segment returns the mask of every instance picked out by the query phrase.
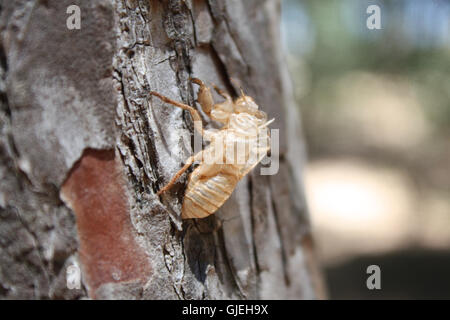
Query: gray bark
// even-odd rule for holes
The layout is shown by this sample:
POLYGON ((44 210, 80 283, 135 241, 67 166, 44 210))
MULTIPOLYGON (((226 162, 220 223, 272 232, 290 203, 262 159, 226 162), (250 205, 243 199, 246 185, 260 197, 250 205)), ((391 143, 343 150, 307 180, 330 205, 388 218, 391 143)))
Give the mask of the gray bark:
POLYGON ((77 1, 55 0, 1 1, 0 25, 0 298, 37 298, 216 299, 279 299, 316 298, 322 296, 320 278, 314 260, 308 217, 300 177, 303 155, 301 129, 285 65, 282 58, 278 31, 279 2, 270 0, 226 0, 158 1, 117 0, 77 1), (238 92, 228 78, 238 79, 242 86, 275 121, 272 127, 280 129, 280 170, 275 176, 261 176, 258 167, 240 182, 232 196, 216 214, 204 219, 183 221, 179 219, 186 174, 164 198, 154 195, 181 166, 190 153, 182 146, 192 138, 193 126, 189 114, 149 98, 148 91, 153 90, 194 106, 194 89, 188 80, 191 75, 218 85, 234 95, 238 92), (66 285, 66 267, 79 264, 82 272, 82 289, 69 290, 66 285), (81 30, 66 29, 67 8, 71 3, 81 7, 81 30))

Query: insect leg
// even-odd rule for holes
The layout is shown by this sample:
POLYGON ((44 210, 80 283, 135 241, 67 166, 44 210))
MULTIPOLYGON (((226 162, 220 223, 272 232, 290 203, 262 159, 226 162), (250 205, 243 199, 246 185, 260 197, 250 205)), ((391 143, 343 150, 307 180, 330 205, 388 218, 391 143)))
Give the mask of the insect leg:
POLYGON ((213 84, 213 87, 217 93, 226 99, 226 100, 231 102, 232 100, 229 94, 222 90, 220 88, 213 84))
POLYGON ((210 88, 205 85, 200 79, 194 78, 189 79, 194 83, 198 84, 200 87, 198 91, 198 101, 201 105, 202 109, 211 119, 219 122, 226 123, 228 119, 228 115, 233 112, 233 102, 230 96, 225 92, 220 89, 214 85, 213 86, 217 93, 226 99, 224 102, 214 104, 214 101, 211 92, 210 88))
POLYGON ((201 106, 203 111, 209 116, 210 116, 211 111, 214 104, 213 96, 209 87, 207 87, 203 81, 197 78, 191 78, 190 80, 194 83, 200 86, 197 95, 197 100, 201 106))
MULTIPOLYGON (((191 81, 199 85, 200 87, 198 95, 199 97, 199 102, 201 105, 204 112, 208 114, 211 112, 211 108, 212 108, 214 104, 212 96, 210 90, 205 84, 204 82, 199 79, 195 78, 191 78, 191 81)), ((217 93, 223 97, 228 101, 232 100, 229 94, 219 88, 214 84, 212 84, 213 87, 217 93)))
POLYGON ((216 104, 213 107, 213 109, 217 109, 227 113, 230 114, 233 112, 234 108, 232 99, 230 95, 219 88, 215 85, 213 83, 213 86, 216 92, 220 95, 226 99, 224 102, 216 104))
POLYGON ((205 134, 204 132, 201 118, 197 110, 190 106, 173 100, 154 91, 151 91, 150 94, 155 96, 162 100, 162 101, 180 108, 189 111, 192 117, 194 122, 194 126, 197 131, 204 136, 205 134))
POLYGON ((168 184, 167 184, 160 190, 157 193, 158 196, 167 191, 171 188, 183 173, 191 166, 194 161, 198 161, 201 160, 203 151, 201 151, 196 154, 192 156, 187 159, 185 164, 173 177, 169 182, 168 184))

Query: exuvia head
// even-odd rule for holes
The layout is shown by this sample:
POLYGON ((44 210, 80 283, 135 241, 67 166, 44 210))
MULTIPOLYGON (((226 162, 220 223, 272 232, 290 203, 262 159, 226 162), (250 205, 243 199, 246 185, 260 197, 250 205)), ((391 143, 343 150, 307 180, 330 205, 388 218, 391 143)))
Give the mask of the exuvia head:
POLYGON ((258 106, 254 101, 252 97, 244 95, 241 95, 240 97, 235 100, 235 112, 240 113, 245 112, 250 114, 254 114, 258 111, 259 107, 258 106))
POLYGON ((230 81, 237 87, 239 87, 240 93, 241 94, 234 102, 234 112, 239 113, 243 113, 243 112, 251 114, 256 114, 259 108, 257 104, 255 102, 252 97, 245 94, 244 91, 236 79, 230 78, 230 81))

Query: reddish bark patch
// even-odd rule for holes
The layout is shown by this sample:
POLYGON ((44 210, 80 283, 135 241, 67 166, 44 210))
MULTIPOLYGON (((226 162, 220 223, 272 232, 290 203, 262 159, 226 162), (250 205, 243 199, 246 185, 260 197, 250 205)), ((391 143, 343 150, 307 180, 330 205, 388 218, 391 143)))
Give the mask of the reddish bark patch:
POLYGON ((90 297, 95 298, 95 290, 104 283, 130 281, 143 281, 148 277, 150 268, 148 259, 143 250, 134 239, 134 229, 130 220, 129 206, 125 189, 126 182, 123 178, 121 164, 115 160, 114 150, 86 150, 81 158, 73 167, 61 190, 63 199, 70 205, 76 216, 78 233, 80 241, 79 253, 84 273, 84 278, 89 288, 90 297))

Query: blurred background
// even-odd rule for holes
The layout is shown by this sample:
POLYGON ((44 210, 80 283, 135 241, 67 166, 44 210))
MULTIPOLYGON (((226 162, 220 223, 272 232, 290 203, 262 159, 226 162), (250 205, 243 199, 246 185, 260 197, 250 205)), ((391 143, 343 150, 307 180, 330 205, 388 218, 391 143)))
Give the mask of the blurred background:
POLYGON ((308 161, 304 171, 304 179, 319 258, 327 282, 329 299, 430 298, 450 299, 450 1, 436 0, 355 1, 351 0, 282 0, 282 34, 298 104, 301 109, 303 129, 308 146, 308 161), (373 264, 381 267, 381 290, 368 290, 366 286, 366 268, 373 264), (381 8, 381 29, 368 30, 366 20, 371 14, 366 13, 367 7, 375 4, 381 8))

